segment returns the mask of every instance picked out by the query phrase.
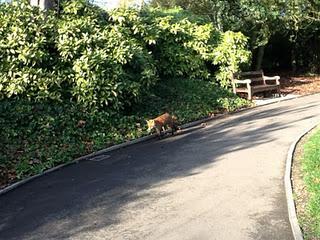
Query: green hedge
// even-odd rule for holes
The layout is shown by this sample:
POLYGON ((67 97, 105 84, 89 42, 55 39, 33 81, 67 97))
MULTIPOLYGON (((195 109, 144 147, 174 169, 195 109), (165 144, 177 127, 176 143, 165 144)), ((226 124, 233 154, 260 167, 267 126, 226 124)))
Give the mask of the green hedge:
POLYGON ((247 38, 240 33, 229 32, 225 33, 220 32, 210 23, 180 9, 165 11, 157 9, 147 9, 140 12, 133 9, 118 9, 108 12, 89 4, 84 0, 63 1, 60 16, 53 12, 44 12, 35 7, 31 7, 26 0, 17 0, 10 4, 0 4, 0 99, 17 96, 28 97, 29 99, 42 100, 52 99, 61 101, 70 100, 91 108, 107 107, 116 111, 139 101, 158 80, 164 77, 169 78, 180 77, 217 81, 222 85, 227 87, 231 72, 237 71, 240 65, 247 62, 250 56, 246 48, 247 38))

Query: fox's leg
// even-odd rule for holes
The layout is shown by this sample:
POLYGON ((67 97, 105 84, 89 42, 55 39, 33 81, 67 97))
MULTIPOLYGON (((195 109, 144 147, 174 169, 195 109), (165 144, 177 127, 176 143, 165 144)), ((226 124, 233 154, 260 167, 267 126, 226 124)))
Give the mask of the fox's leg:
POLYGON ((161 127, 161 132, 164 137, 165 133, 166 130, 164 126, 161 127))
POLYGON ((179 129, 180 131, 180 127, 178 127, 175 123, 172 128, 172 135, 174 135, 174 132, 178 131, 179 129))
POLYGON ((159 139, 161 139, 162 138, 161 133, 161 129, 156 128, 156 131, 159 139))
POLYGON ((164 134, 164 130, 165 131, 164 127, 160 127, 162 128, 158 129, 160 137, 161 135, 161 138, 164 134))
POLYGON ((174 135, 175 130, 176 132, 176 127, 177 126, 173 125, 172 124, 171 131, 172 129, 171 134, 174 135))

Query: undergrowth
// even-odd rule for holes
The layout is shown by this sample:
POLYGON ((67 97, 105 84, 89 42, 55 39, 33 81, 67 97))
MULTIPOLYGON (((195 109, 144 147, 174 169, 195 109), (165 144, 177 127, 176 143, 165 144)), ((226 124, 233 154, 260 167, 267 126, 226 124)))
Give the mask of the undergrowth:
POLYGON ((48 101, 39 103, 24 99, 13 98, 0 101, 0 157, 1 185, 5 185, 26 177, 40 173, 57 165, 68 162, 76 158, 100 149, 146 135, 146 119, 153 118, 164 112, 169 112, 178 116, 180 124, 212 115, 214 113, 224 111, 232 111, 250 104, 245 100, 241 99, 224 89, 218 87, 209 82, 193 80, 178 79, 176 80, 168 80, 157 85, 151 90, 152 94, 145 96, 140 104, 135 104, 129 109, 124 109, 120 112, 112 112, 106 108, 98 111, 89 111, 79 105, 69 102, 48 101))

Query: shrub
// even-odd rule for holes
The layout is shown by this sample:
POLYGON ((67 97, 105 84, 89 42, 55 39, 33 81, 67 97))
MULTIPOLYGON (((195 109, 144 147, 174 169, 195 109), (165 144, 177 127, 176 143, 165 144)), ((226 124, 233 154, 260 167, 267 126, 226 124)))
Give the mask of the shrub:
POLYGON ((111 110, 123 109, 139 101, 143 95, 148 94, 148 89, 158 82, 159 77, 170 78, 181 77, 185 78, 217 80, 222 86, 228 86, 230 73, 239 69, 239 65, 247 61, 250 54, 246 50, 246 38, 240 33, 227 32, 223 33, 216 30, 212 24, 180 9, 165 11, 157 9, 147 9, 141 12, 133 9, 117 9, 109 13, 82 0, 63 1, 60 17, 50 12, 43 12, 38 8, 30 6, 26 0, 15 0, 12 5, 6 4, 0 4, 0 20, 2 24, 0 28, 0 53, 3 57, 0 61, 0 99, 15 96, 27 97, 38 101, 50 99, 62 101, 71 101, 79 103, 88 108, 101 108, 106 106, 111 110), (217 73, 211 70, 216 68, 220 69, 217 73), (211 64, 217 65, 213 68, 207 67, 211 64), (212 78, 216 73, 216 79, 212 78))
POLYGON ((145 117, 156 116, 164 112, 170 112, 176 114, 180 122, 183 123, 190 121, 197 120, 201 118, 210 116, 216 112, 232 111, 249 105, 248 101, 240 98, 227 90, 218 86, 217 84, 210 82, 198 80, 176 79, 170 79, 168 80, 159 82, 155 87, 151 89, 151 94, 145 97, 141 104, 135 106, 132 112, 141 115, 145 115, 145 117))
POLYGON ((56 52, 54 49, 55 28, 53 15, 49 13, 46 15, 37 8, 31 7, 27 1, 14 1, 12 5, 6 4, 0 4, 0 57, 0 99, 17 95, 27 95, 28 97, 37 99, 52 98, 56 99, 60 97, 60 81, 56 76, 54 71, 56 67, 56 52))
POLYGON ((144 45, 139 43, 130 33, 127 29, 120 26, 109 24, 107 14, 83 1, 69 1, 64 3, 60 18, 55 17, 51 12, 45 13, 36 8, 29 5, 27 1, 15 1, 12 5, 6 4, 0 4, 0 20, 2 24, 0 28, 0 53, 3 57, 0 61, 0 99, 15 96, 26 96, 30 99, 41 100, 52 99, 61 101, 70 99, 91 108, 107 106, 117 109, 136 101, 157 79, 154 62, 144 45))
POLYGON ((166 78, 185 77, 195 79, 212 79, 219 82, 222 86, 229 87, 231 73, 239 70, 241 65, 249 62, 250 58, 250 53, 247 49, 247 38, 242 34, 229 31, 225 33, 219 32, 209 21, 195 16, 179 8, 169 10, 147 9, 139 15, 139 12, 132 9, 118 9, 111 12, 111 19, 118 21, 121 25, 130 28, 132 33, 146 43, 149 50, 151 50, 153 57, 157 63, 157 68, 159 75, 166 78), (218 67, 219 71, 211 73, 208 63, 212 64, 218 67))
POLYGON ((247 37, 246 37, 241 33, 237 33, 229 31, 224 33, 223 33, 221 41, 217 47, 213 50, 212 55, 212 60, 215 65, 219 66, 219 70, 216 74, 216 78, 221 85, 225 87, 230 86, 230 79, 233 73, 239 72, 241 65, 246 65, 249 61, 251 55, 249 51, 246 50, 247 41, 247 37))
POLYGON ((57 46, 63 64, 69 72, 67 76, 71 86, 71 92, 78 102, 84 105, 99 106, 111 106, 117 109, 125 105, 129 105, 140 97, 141 94, 147 90, 150 85, 154 84, 157 79, 154 63, 151 56, 140 42, 132 36, 129 30, 119 24, 114 24, 107 21, 107 18, 98 18, 97 14, 86 14, 86 12, 93 12, 94 7, 88 4, 84 1, 71 2, 65 2, 61 17, 58 24, 58 29, 59 37, 57 41, 57 46))

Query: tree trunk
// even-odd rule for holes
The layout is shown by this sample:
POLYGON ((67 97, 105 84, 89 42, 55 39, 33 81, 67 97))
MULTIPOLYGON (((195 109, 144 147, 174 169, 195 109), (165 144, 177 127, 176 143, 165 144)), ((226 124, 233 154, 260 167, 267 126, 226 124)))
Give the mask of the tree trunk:
POLYGON ((254 31, 253 30, 252 35, 249 39, 250 39, 250 51, 251 51, 253 55, 252 56, 250 68, 253 69, 255 68, 256 64, 256 57, 255 57, 257 50, 256 52, 255 46, 255 42, 257 38, 257 33, 258 32, 254 31))
POLYGON ((52 9, 54 6, 53 0, 40 0, 41 5, 42 9, 47 9, 45 10, 49 9, 52 9))
POLYGON ((295 46, 293 46, 291 50, 291 63, 292 73, 295 74, 297 70, 297 64, 296 55, 295 46))
POLYGON ((46 10, 50 9, 54 7, 54 0, 30 0, 30 4, 34 6, 39 6, 42 10, 46 10))
POLYGON ((257 55, 257 59, 256 63, 255 70, 261 70, 263 60, 264 54, 265 46, 259 46, 257 55))

